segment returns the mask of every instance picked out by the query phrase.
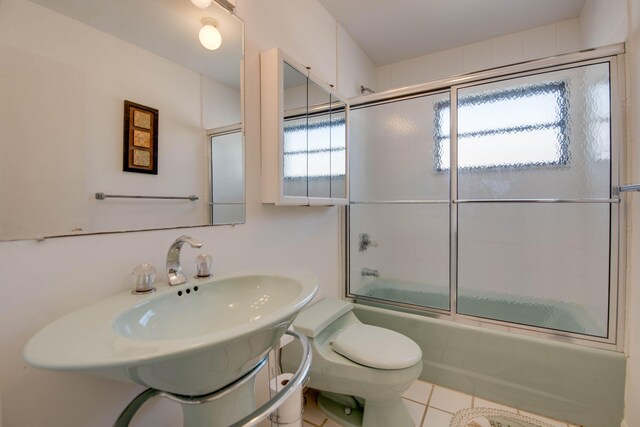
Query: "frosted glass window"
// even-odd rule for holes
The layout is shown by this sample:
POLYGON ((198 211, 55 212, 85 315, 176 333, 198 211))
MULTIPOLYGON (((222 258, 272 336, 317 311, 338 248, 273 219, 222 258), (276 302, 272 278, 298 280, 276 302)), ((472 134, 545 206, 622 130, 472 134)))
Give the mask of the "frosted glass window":
POLYGON ((307 153, 307 120, 305 116, 304 118, 285 120, 284 127, 284 150, 285 154, 307 153))
POLYGON ((284 180, 283 189, 285 196, 291 196, 306 197, 308 193, 307 172, 307 119, 306 116, 301 118, 285 120, 284 126, 283 165, 284 180))
MULTIPOLYGON (((610 169, 610 91, 608 63, 601 63, 470 86, 458 89, 458 198, 463 199, 538 199, 542 198, 561 199, 596 198, 609 199, 611 190, 610 169)), ((438 143, 442 144, 443 159, 447 157, 449 145, 448 125, 439 123, 449 115, 445 111, 445 104, 440 104, 435 133, 442 136, 438 143)), ((445 170, 447 164, 436 159, 435 168, 445 170)))
POLYGON ((332 173, 336 176, 345 176, 345 162, 339 160, 344 159, 346 151, 344 135, 345 131, 345 122, 344 117, 330 122, 326 116, 321 118, 309 117, 309 124, 307 128, 306 119, 286 121, 284 129, 285 139, 284 159, 286 164, 285 171, 285 178, 310 177, 329 177, 332 173), (334 138, 334 134, 343 135, 342 138, 334 138), (331 159, 336 159, 335 165, 331 159), (337 144, 333 145, 334 139, 337 144), (300 124, 303 120, 305 124, 300 124))
MULTIPOLYGON (((458 145, 465 148, 460 150, 458 160, 458 169, 514 167, 566 164, 568 158, 567 145, 568 108, 565 83, 561 81, 537 85, 532 85, 459 98, 458 104, 458 145)), ((450 145, 450 103, 446 101, 436 105, 436 144, 442 146, 436 159, 435 169, 440 171, 449 169, 450 145)))
POLYGON ((309 197, 331 197, 330 179, 331 173, 331 127, 329 114, 321 114, 308 117, 308 149, 307 164, 309 197))
POLYGON ((331 154, 331 136, 330 117, 328 113, 308 116, 308 125, 307 129, 308 133, 307 169, 308 175, 308 197, 330 197, 331 154))

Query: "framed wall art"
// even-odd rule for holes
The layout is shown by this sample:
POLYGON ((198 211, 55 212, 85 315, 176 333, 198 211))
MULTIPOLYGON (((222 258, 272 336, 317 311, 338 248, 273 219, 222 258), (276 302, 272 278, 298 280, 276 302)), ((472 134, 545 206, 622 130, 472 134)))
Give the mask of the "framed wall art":
POLYGON ((124 100, 124 131, 123 154, 123 171, 153 174, 158 175, 158 111, 159 110, 124 100))

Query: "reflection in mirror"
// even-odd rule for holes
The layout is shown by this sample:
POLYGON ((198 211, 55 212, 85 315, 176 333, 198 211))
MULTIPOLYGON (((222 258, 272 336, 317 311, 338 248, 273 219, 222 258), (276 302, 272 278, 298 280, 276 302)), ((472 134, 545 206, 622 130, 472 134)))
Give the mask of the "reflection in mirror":
POLYGON ((346 136, 347 132, 346 119, 346 104, 332 95, 331 98, 330 122, 331 134, 331 146, 330 173, 331 185, 330 192, 332 198, 347 198, 346 168, 347 166, 346 147, 346 136))
POLYGON ((212 190, 211 199, 211 217, 213 225, 233 224, 244 223, 245 218, 243 158, 243 141, 241 125, 239 124, 234 126, 217 129, 210 132, 211 154, 211 186, 212 190))
POLYGON ((309 79, 308 84, 309 113, 308 118, 308 196, 330 198, 331 196, 330 180, 331 162, 331 130, 330 97, 329 93, 322 88, 316 83, 309 79))
POLYGON ((346 104, 289 64, 284 61, 283 77, 284 85, 284 151, 284 195, 315 198, 346 198, 346 104))
POLYGON ((307 191, 307 81, 307 77, 285 62, 283 69, 283 81, 284 125, 283 136, 284 192, 284 196, 292 196, 307 197, 307 191))
MULTIPOLYGON (((215 3, 203 11, 188 1, 162 0, 129 0, 125 2, 106 2, 101 0, 3 0, 0 6, 0 221, 0 240, 211 224, 210 193, 207 162, 202 160, 209 150, 206 130, 242 123, 241 98, 241 63, 243 56, 243 24, 238 18, 215 3), (123 172, 123 109, 125 100, 158 109, 158 175, 123 172), (203 17, 216 18, 223 39, 221 48, 214 51, 206 50, 197 39, 203 17), (199 200, 113 199, 97 200, 94 193, 146 196, 197 196, 199 200)), ((242 167, 241 157, 235 156, 233 168, 242 167)))

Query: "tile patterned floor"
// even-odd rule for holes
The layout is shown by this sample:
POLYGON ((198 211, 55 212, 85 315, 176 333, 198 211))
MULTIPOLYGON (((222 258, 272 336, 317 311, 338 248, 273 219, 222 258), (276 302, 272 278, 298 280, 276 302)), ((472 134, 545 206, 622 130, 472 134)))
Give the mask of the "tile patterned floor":
MULTIPOLYGON (((543 417, 485 400, 456 391, 417 380, 403 395, 404 402, 414 422, 416 427, 448 427, 455 413, 462 409, 480 407, 499 409, 511 411, 534 418, 547 423, 555 427, 578 427, 568 423, 543 417)), ((304 421, 304 427, 340 427, 338 424, 326 418, 318 408, 314 393, 308 393, 303 417, 304 421)))

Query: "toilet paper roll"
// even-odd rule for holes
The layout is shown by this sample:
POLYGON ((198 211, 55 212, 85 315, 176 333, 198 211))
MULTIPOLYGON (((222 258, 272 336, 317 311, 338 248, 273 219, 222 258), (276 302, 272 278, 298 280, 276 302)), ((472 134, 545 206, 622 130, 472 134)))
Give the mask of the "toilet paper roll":
MULTIPOLYGON (((289 396, 279 408, 274 413, 273 419, 277 421, 277 425, 281 426, 302 427, 302 389, 300 385, 294 389, 293 394, 289 396)), ((271 395, 273 396, 284 388, 293 377, 295 375, 288 373, 278 375, 278 376, 270 381, 270 385, 271 395)))

